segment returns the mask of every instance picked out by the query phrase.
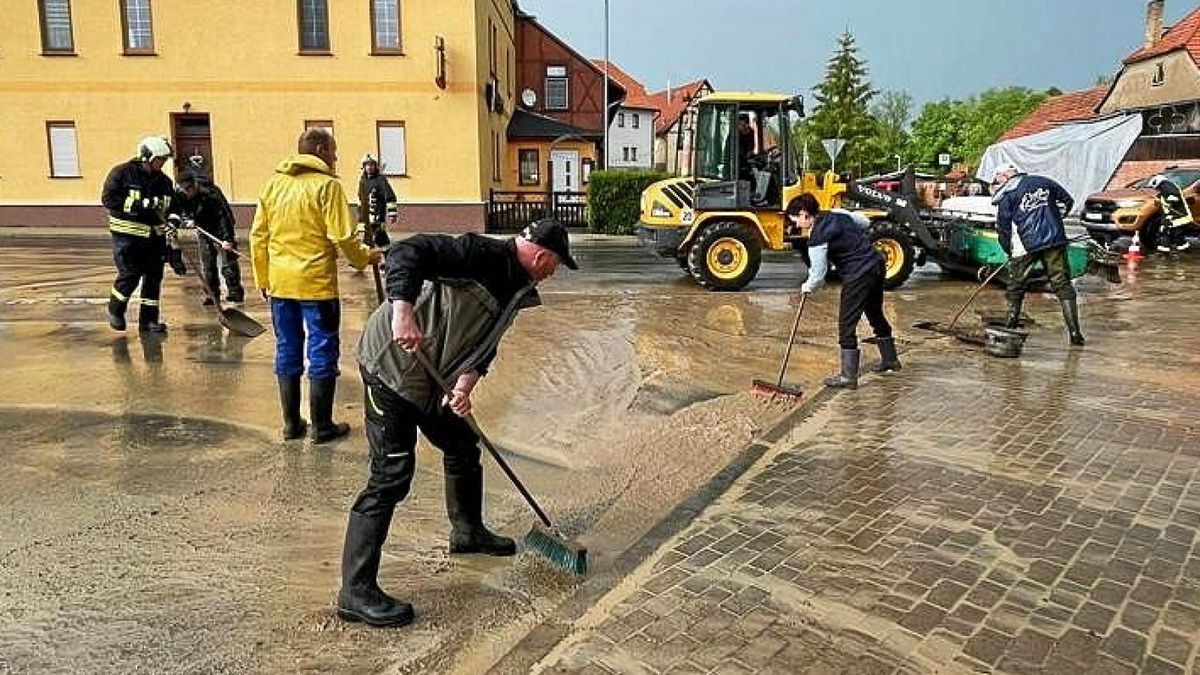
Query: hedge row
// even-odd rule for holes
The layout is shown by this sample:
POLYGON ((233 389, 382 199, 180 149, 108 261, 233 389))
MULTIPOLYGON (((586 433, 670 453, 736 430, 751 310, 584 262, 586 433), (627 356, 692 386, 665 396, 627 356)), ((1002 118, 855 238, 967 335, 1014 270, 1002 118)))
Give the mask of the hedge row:
POLYGON ((639 204, 642 191, 654 182, 670 177, 667 173, 649 170, 617 171, 592 171, 587 188, 588 218, 589 229, 594 232, 608 234, 634 234, 639 216, 639 204))

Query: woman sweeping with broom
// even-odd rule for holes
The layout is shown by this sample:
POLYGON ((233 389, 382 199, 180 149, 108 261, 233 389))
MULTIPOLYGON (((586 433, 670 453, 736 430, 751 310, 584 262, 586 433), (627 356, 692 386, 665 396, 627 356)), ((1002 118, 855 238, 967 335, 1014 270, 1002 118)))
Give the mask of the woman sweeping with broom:
POLYGON ((789 204, 787 215, 797 229, 809 229, 808 246, 810 265, 808 278, 802 286, 802 293, 811 294, 822 288, 830 264, 836 265, 842 280, 839 316, 839 340, 842 372, 825 380, 827 387, 857 389, 860 360, 857 333, 857 325, 864 312, 873 329, 882 360, 871 368, 875 373, 901 370, 891 327, 882 310, 884 270, 885 262, 881 254, 874 249, 864 231, 848 212, 838 210, 821 212, 816 197, 806 192, 789 204))

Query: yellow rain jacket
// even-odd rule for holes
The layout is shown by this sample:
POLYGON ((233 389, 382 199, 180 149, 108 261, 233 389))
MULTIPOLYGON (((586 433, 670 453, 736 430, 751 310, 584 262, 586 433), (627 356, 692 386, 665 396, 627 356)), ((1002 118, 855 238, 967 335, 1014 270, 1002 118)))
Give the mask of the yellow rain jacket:
POLYGON ((286 159, 279 165, 259 196, 254 220, 250 232, 250 241, 255 285, 274 297, 302 300, 325 300, 338 298, 337 258, 339 248, 354 267, 361 270, 368 265, 369 250, 356 235, 356 226, 343 188, 326 163, 315 155, 299 154, 286 159))

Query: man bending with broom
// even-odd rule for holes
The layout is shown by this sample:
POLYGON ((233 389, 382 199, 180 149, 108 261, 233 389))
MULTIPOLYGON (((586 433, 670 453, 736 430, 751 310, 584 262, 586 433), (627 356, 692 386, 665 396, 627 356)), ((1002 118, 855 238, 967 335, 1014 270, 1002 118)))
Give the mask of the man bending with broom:
POLYGON ((535 286, 553 274, 560 263, 577 270, 564 225, 549 219, 533 223, 514 239, 500 241, 476 235, 417 235, 393 245, 387 255, 387 300, 368 318, 357 350, 365 390, 365 429, 370 448, 370 476, 350 510, 342 561, 342 580, 337 613, 343 620, 378 626, 403 626, 413 621, 413 607, 388 595, 376 584, 381 552, 396 506, 407 496, 414 472, 417 430, 443 452, 446 509, 451 525, 450 554, 515 555, 515 540, 492 533, 482 522, 483 478, 478 438, 465 419, 472 411, 471 393, 495 356, 497 344, 520 310, 541 304, 535 286), (445 395, 413 352, 418 350, 453 388, 445 395))

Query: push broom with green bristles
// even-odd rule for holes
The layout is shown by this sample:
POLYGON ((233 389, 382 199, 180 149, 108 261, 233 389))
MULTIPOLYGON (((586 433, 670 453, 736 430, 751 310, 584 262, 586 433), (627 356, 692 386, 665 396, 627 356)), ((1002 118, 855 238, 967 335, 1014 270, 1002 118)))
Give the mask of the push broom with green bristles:
MULTIPOLYGON (((541 555, 556 566, 574 574, 581 575, 587 572, 587 549, 572 542, 557 533, 550 519, 508 464, 480 428, 472 415, 467 415, 464 419, 495 461, 535 513, 541 522, 535 523, 524 539, 525 546, 541 555)), ((420 349, 411 352, 429 376, 445 394, 449 395, 453 390, 420 349)), ((372 269, 378 303, 386 301, 378 264, 373 264, 372 269)))
MULTIPOLYGON (((488 438, 482 431, 472 415, 468 414, 464 419, 495 461, 535 513, 541 522, 535 523, 524 539, 526 547, 539 553, 555 565, 573 574, 585 574, 587 567, 587 550, 558 535, 552 523, 547 515, 488 438)), ((424 353, 418 350, 411 353, 443 392, 450 396, 452 389, 437 371, 424 353)))

